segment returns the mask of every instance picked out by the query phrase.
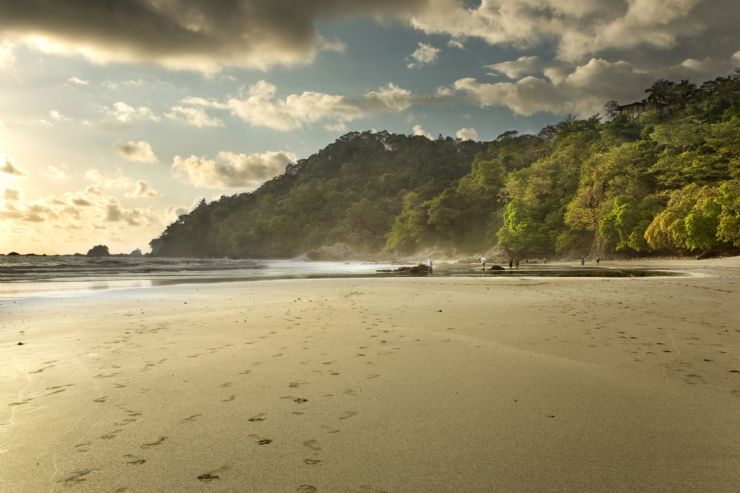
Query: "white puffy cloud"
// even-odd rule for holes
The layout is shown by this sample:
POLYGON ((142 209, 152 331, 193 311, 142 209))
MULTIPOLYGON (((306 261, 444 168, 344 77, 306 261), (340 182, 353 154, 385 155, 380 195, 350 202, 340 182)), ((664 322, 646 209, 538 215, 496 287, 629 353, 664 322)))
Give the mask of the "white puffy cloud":
POLYGON ((262 79, 250 87, 242 98, 232 97, 223 102, 190 96, 182 101, 188 104, 218 109, 229 109, 232 114, 253 125, 266 127, 283 131, 290 131, 323 121, 328 129, 343 128, 344 123, 381 111, 403 111, 411 106, 413 97, 411 92, 392 83, 378 89, 367 92, 364 96, 355 99, 344 96, 311 91, 305 91, 299 94, 291 94, 283 98, 277 96, 278 87, 262 79))
POLYGON ((178 105, 172 107, 169 113, 164 114, 168 119, 201 128, 206 127, 220 127, 224 126, 224 122, 219 119, 210 117, 203 108, 186 107, 178 105))
POLYGON ((86 188, 86 193, 94 195, 105 195, 110 190, 122 191, 126 197, 139 198, 159 196, 161 194, 151 186, 147 181, 141 180, 135 180, 123 174, 122 169, 116 169, 114 173, 108 173, 95 169, 89 169, 84 176, 94 184, 86 188))
POLYGON ((646 50, 654 54, 653 59, 669 50, 690 50, 696 45, 726 54, 735 32, 738 21, 738 10, 735 0, 583 0, 573 1, 551 0, 482 0, 476 7, 460 0, 432 0, 415 11, 410 21, 413 26, 427 33, 447 34, 458 40, 468 37, 479 38, 492 45, 506 45, 524 49, 553 42, 558 59, 575 62, 596 54, 608 52, 635 53, 647 57, 646 50))
POLYGON ((50 118, 52 122, 61 123, 63 123, 71 121, 72 119, 68 117, 59 111, 57 110, 50 110, 49 114, 49 118, 50 118))
POLYGON ((559 113, 562 107, 562 99, 555 88, 546 80, 530 76, 528 76, 516 82, 482 83, 472 78, 460 79, 454 83, 454 88, 467 96, 470 102, 483 108, 493 106, 506 106, 516 113, 527 116, 543 111, 559 113))
POLYGON ((413 135, 417 136, 421 136, 425 137, 430 140, 434 140, 432 134, 425 130, 421 125, 418 124, 413 127, 413 135))
POLYGON ((393 83, 389 83, 387 86, 379 88, 378 90, 370 91, 366 94, 366 98, 369 102, 378 101, 380 105, 386 109, 399 112, 408 109, 412 104, 412 93, 408 90, 402 88, 393 83))
POLYGON ((36 251, 45 247, 39 238, 54 238, 55 243, 47 253, 71 253, 75 250, 84 252, 93 244, 107 243, 115 251, 130 251, 137 242, 144 243, 159 234, 170 218, 167 214, 152 208, 140 208, 127 206, 98 187, 91 186, 84 190, 57 194, 29 199, 25 199, 18 194, 5 194, 0 201, 0 227, 6 234, 6 240, 18 251, 36 251), (57 251, 61 244, 70 250, 63 252, 57 251))
POLYGON ((160 117, 156 115, 148 106, 139 106, 135 107, 121 101, 115 102, 111 107, 104 107, 106 115, 105 123, 117 125, 129 125, 142 122, 151 121, 156 122, 160 121, 160 117))
POLYGON ((121 156, 130 161, 144 163, 154 163, 158 162, 158 159, 148 142, 144 141, 130 141, 126 142, 119 142, 115 144, 115 148, 121 156))
POLYGON ((222 189, 229 188, 255 188, 270 179, 282 173, 288 164, 295 162, 296 156, 289 152, 267 152, 260 154, 236 154, 231 152, 221 151, 214 160, 193 155, 187 157, 175 156, 173 160, 172 169, 173 174, 198 187, 222 189))
POLYGON ((67 167, 65 163, 59 166, 59 167, 52 165, 47 166, 45 175, 50 178, 57 179, 63 179, 67 177, 66 171, 65 171, 67 167))
POLYGON ((464 141, 470 140, 475 141, 480 140, 477 131, 473 128, 460 128, 456 133, 456 137, 464 141))
POLYGON ((428 44, 419 42, 418 47, 410 56, 411 61, 406 65, 410 69, 414 69, 433 64, 437 61, 439 53, 441 50, 428 44))
POLYGON ((25 171, 16 165, 12 162, 9 157, 5 157, 0 154, 0 173, 4 173, 13 176, 22 177, 28 175, 25 171))
POLYGON ((609 61, 599 58, 593 58, 581 65, 558 62, 544 63, 536 57, 523 57, 516 60, 495 64, 489 67, 513 79, 519 79, 511 82, 484 83, 472 78, 458 79, 451 87, 470 102, 484 108, 494 106, 508 107, 516 114, 527 116, 540 112, 559 114, 573 113, 583 117, 598 113, 607 101, 614 100, 624 103, 642 99, 646 88, 661 76, 675 80, 688 79, 699 82, 729 73, 736 62, 732 58, 721 62, 707 57, 701 60, 687 59, 676 65, 648 70, 640 70, 628 61, 609 61))
POLYGON ((16 190, 6 188, 3 193, 3 199, 7 201, 16 201, 20 200, 21 196, 20 192, 16 190))
POLYGON ((76 76, 73 76, 69 78, 68 77, 67 82, 70 84, 82 86, 85 86, 89 85, 89 81, 84 79, 82 79, 76 76))
POLYGON ((17 59, 15 53, 15 45, 7 41, 0 40, 0 71, 5 70, 12 68, 15 64, 17 59))
POLYGON ((145 86, 145 81, 142 79, 129 79, 125 80, 106 80, 101 84, 108 89, 112 90, 116 90, 122 88, 139 88, 145 86))
POLYGON ((143 180, 138 180, 134 186, 134 188, 131 192, 127 194, 128 197, 141 198, 158 196, 161 194, 156 190, 147 182, 143 180))

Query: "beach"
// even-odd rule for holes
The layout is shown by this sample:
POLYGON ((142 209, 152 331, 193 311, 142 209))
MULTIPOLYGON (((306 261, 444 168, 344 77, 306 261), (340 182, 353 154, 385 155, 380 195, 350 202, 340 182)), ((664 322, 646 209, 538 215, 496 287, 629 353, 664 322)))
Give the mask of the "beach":
POLYGON ((627 491, 740 491, 740 257, 695 261, 602 262, 602 266, 635 266, 673 270, 686 275, 648 278, 448 277, 301 279, 190 284, 109 290, 78 295, 0 299, 0 492, 84 492, 247 491, 322 492, 627 491))

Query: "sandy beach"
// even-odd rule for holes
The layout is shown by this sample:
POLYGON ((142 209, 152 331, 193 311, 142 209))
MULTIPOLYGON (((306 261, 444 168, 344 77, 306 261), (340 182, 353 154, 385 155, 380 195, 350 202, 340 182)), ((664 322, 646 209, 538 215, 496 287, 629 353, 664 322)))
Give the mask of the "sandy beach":
POLYGON ((0 300, 0 491, 10 493, 53 491, 86 492, 373 492, 740 491, 740 258, 697 261, 606 262, 606 266, 643 266, 681 270, 687 276, 647 278, 442 278, 326 279, 219 283, 105 291, 81 296, 0 300))

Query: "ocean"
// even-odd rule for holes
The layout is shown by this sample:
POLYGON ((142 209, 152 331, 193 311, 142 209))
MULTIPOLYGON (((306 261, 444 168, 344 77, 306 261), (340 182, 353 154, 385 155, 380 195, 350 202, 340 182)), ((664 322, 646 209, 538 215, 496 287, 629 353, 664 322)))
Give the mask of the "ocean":
POLYGON ((377 269, 394 269, 397 265, 363 262, 308 261, 304 259, 277 259, 271 260, 140 257, 115 256, 107 257, 63 256, 0 256, 0 298, 22 298, 30 296, 43 296, 66 295, 111 289, 135 288, 176 284, 280 279, 379 276, 377 269))

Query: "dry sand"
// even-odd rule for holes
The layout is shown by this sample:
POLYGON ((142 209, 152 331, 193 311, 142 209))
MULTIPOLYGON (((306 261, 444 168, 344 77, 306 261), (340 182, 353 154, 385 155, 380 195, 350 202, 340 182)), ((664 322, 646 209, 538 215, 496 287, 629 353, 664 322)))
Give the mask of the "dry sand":
POLYGON ((104 292, 87 296, 0 302, 0 492, 53 492, 282 491, 286 492, 663 491, 732 492, 740 489, 740 258, 696 262, 649 263, 651 267, 673 267, 699 274, 689 277, 625 279, 449 278, 302 280, 181 286, 104 292))

